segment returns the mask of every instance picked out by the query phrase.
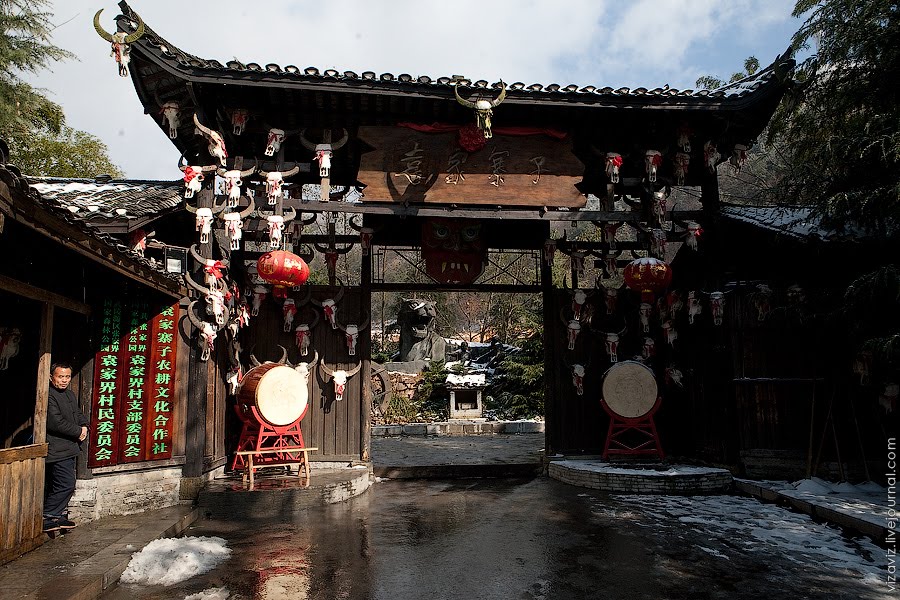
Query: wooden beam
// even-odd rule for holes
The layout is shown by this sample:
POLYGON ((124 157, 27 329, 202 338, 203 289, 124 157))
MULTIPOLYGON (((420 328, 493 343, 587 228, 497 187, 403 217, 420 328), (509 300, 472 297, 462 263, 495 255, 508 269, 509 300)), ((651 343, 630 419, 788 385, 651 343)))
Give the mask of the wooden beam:
POLYGON ((37 389, 34 418, 34 444, 42 444, 46 442, 46 428, 49 392, 50 369, 52 358, 52 342, 54 318, 54 306, 49 303, 44 303, 42 310, 40 336, 38 352, 39 356, 39 361, 37 377, 37 389))
MULTIPOLYGON (((359 214, 388 215, 402 217, 406 216, 511 220, 567 221, 630 222, 641 222, 642 215, 637 211, 589 210, 550 210, 542 208, 526 208, 511 206, 496 206, 459 208, 452 206, 429 206, 413 204, 406 206, 387 200, 383 202, 369 201, 365 203, 345 202, 305 202, 292 198, 284 198, 284 207, 294 207, 298 212, 312 213, 333 212, 359 214)), ((674 220, 692 220, 704 214, 700 211, 673 211, 670 217, 674 220)))
POLYGON ((48 447, 47 443, 41 443, 7 449, 0 449, 0 464, 9 464, 17 462, 46 456, 48 447))
POLYGON ((503 284, 475 284, 459 285, 432 283, 373 283, 371 285, 371 291, 432 291, 455 292, 466 292, 470 291, 477 292, 518 293, 539 293, 543 290, 541 285, 503 284))
POLYGON ((17 280, 0 274, 0 290, 8 292, 23 297, 41 302, 47 302, 55 306, 88 316, 91 314, 91 307, 84 303, 69 299, 69 298, 17 280))

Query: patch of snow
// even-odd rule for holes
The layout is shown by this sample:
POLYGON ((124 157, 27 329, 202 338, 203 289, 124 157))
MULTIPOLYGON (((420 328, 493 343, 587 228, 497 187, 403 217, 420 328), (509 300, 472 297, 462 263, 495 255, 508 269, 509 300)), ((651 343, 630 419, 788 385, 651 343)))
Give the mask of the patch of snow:
POLYGON ((227 600, 230 596, 230 591, 226 588, 209 588, 193 594, 186 596, 184 600, 227 600))
POLYGON ((699 549, 707 553, 720 558, 725 558, 726 560, 730 560, 730 558, 724 554, 714 549, 709 548, 702 546, 698 546, 699 549))
POLYGON ((816 495, 827 495, 832 493, 832 487, 826 482, 818 478, 814 478, 810 479, 806 479, 793 483, 794 487, 797 491, 804 492, 816 495))
MULTIPOLYGON (((670 496, 614 495, 610 497, 637 514, 636 524, 657 529, 674 529, 689 524, 709 541, 706 547, 701 548, 705 553, 712 549, 728 556, 737 553, 764 553, 802 564, 820 564, 833 572, 861 579, 874 590, 882 590, 885 575, 883 561, 884 551, 866 539, 845 538, 840 530, 816 522, 806 515, 793 512, 772 504, 762 503, 752 498, 733 496, 670 496)), ((595 514, 607 516, 610 508, 598 499, 595 514)), ((620 513, 613 518, 623 518, 620 513)))
POLYGON ((140 551, 134 554, 126 569, 120 579, 123 583, 173 585, 194 576, 208 572, 230 557, 231 551, 226 544, 226 540, 218 537, 204 537, 165 538, 152 541, 140 551))
POLYGON ((449 373, 446 379, 446 383, 454 385, 485 385, 485 374, 472 374, 458 375, 453 373, 449 373))
POLYGON ((604 462, 584 460, 562 460, 553 462, 569 469, 609 474, 618 474, 637 475, 647 477, 667 477, 685 475, 728 473, 726 469, 705 467, 698 467, 683 465, 672 465, 666 470, 650 468, 634 468, 616 467, 604 462))

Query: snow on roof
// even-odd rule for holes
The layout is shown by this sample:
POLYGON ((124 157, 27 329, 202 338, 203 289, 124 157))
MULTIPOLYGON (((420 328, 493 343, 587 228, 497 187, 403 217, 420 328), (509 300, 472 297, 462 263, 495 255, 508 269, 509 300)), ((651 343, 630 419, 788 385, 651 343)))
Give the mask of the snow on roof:
POLYGON ((792 206, 742 206, 732 205, 721 207, 723 217, 800 239, 817 239, 836 240, 848 238, 857 239, 861 237, 867 237, 867 231, 857 226, 849 225, 842 231, 826 227, 819 216, 813 214, 812 209, 808 207, 792 206))
POLYGON ((447 376, 446 383, 449 385, 461 387, 482 387, 486 385, 486 377, 484 373, 474 373, 459 375, 450 372, 447 376))
POLYGON ((116 180, 96 179, 81 179, 38 177, 28 177, 29 184, 40 193, 44 200, 67 210, 77 219, 89 220, 100 219, 132 219, 155 215, 177 207, 182 201, 182 183, 177 181, 116 180))

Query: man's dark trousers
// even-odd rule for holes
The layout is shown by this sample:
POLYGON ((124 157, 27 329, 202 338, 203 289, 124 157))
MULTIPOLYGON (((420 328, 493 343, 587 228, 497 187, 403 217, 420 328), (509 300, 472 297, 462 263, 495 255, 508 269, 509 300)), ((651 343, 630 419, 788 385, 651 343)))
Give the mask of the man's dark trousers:
POLYGON ((76 482, 76 475, 75 468, 77 457, 72 457, 58 461, 46 464, 45 483, 47 493, 44 504, 43 515, 56 518, 63 517, 69 501, 75 490, 76 482))

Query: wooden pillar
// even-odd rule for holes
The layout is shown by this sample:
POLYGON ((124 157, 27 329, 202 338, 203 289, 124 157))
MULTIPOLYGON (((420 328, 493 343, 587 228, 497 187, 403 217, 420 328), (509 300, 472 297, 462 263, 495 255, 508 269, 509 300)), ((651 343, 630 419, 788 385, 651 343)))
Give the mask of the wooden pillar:
POLYGON ((50 368, 52 361, 52 342, 54 318, 54 305, 45 301, 42 305, 39 346, 38 350, 39 356, 39 361, 37 377, 37 390, 33 429, 35 444, 42 444, 46 442, 46 432, 49 388, 50 368))
POLYGON ((362 332, 359 339, 362 361, 360 373, 362 385, 360 419, 360 459, 367 462, 371 460, 370 450, 371 438, 371 408, 372 404, 371 383, 371 328, 372 297, 371 289, 372 273, 372 257, 374 249, 370 247, 368 254, 361 256, 360 299, 360 307, 370 315, 370 325, 367 332, 362 332))
MULTIPOLYGON (((545 456, 549 456, 555 453, 556 442, 554 438, 555 420, 554 400, 553 393, 554 388, 552 379, 557 363, 557 359, 553 342, 555 338, 550 333, 556 321, 553 311, 553 275, 552 264, 548 264, 547 258, 544 254, 541 258, 541 281, 542 307, 544 359, 544 406, 545 428, 545 456)), ((550 226, 548 222, 545 231, 546 238, 550 238, 550 226)))
MULTIPOLYGON (((181 499, 195 499, 200 490, 206 439, 207 417, 207 404, 208 372, 206 363, 199 359, 197 333, 191 324, 189 341, 190 353, 186 374, 188 378, 185 418, 185 461, 182 472, 181 499)), ((198 195, 198 208, 213 208, 215 177, 208 177, 198 195)), ((209 242, 197 245, 199 254, 205 258, 212 258, 212 240, 214 236, 210 235, 209 242)), ((188 269, 196 281, 202 281, 203 274, 195 269, 188 269)))

